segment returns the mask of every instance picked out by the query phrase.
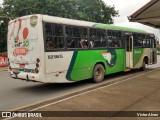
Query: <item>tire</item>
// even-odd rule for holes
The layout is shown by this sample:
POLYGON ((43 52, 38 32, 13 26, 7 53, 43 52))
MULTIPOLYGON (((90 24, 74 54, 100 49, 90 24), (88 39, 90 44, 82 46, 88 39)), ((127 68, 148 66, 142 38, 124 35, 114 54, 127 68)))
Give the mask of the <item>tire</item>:
POLYGON ((104 66, 101 64, 96 64, 93 70, 93 79, 92 79, 94 83, 98 83, 103 81, 104 79, 105 73, 104 66))
POLYGON ((139 70, 144 71, 146 70, 146 62, 144 58, 142 65, 143 66, 139 68, 141 69, 139 70))

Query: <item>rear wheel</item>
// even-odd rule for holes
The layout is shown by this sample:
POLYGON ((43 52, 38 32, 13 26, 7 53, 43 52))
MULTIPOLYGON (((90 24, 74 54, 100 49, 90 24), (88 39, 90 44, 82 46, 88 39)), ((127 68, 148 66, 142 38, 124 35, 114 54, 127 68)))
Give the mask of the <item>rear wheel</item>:
POLYGON ((139 68, 141 69, 139 70, 144 71, 146 70, 146 62, 144 58, 142 65, 143 66, 139 68))
POLYGON ((105 73, 104 66, 101 64, 96 64, 93 71, 93 82, 98 83, 103 81, 104 79, 105 73))

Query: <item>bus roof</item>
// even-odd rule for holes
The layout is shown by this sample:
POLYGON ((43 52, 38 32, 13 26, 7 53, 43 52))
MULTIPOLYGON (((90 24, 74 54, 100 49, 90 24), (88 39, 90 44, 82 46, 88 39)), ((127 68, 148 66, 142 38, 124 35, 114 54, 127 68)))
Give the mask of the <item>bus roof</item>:
POLYGON ((60 24, 64 24, 76 26, 82 26, 87 27, 100 28, 104 29, 117 30, 130 32, 143 33, 147 33, 147 32, 143 30, 130 28, 126 27, 116 26, 108 24, 104 24, 100 23, 91 22, 80 20, 79 20, 72 19, 59 17, 46 15, 37 14, 33 14, 35 15, 31 15, 20 17, 16 19, 10 21, 9 24, 13 22, 18 19, 26 19, 32 16, 36 16, 41 17, 44 22, 48 22, 60 24))
POLYGON ((130 32, 143 33, 147 33, 146 31, 138 29, 131 28, 125 27, 116 26, 112 25, 99 23, 91 22, 80 20, 71 19, 58 17, 45 15, 42 15, 43 19, 43 21, 48 22, 53 22, 61 24, 65 24, 79 26, 91 27, 98 28, 106 29, 117 30, 130 32))
POLYGON ((130 32, 143 33, 148 33, 144 30, 137 29, 125 27, 117 26, 106 24, 95 24, 97 25, 93 25, 97 28, 102 28, 106 29, 117 30, 130 32))

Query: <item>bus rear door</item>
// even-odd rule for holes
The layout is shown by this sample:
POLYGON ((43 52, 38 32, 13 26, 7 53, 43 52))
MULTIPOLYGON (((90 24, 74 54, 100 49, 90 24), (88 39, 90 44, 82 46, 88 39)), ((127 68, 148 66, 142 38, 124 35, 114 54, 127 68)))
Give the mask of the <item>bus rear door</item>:
POLYGON ((129 69, 129 71, 132 67, 133 69, 133 36, 131 34, 127 34, 126 32, 125 38, 125 42, 126 56, 126 70, 129 69))
POLYGON ((155 37, 152 37, 150 40, 150 49, 151 63, 153 64, 157 63, 157 56, 156 43, 155 37))

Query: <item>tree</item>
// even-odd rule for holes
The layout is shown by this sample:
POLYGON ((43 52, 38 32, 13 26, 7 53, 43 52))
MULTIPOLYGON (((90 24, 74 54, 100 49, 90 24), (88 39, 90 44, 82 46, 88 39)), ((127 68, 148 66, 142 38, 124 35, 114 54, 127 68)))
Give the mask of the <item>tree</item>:
POLYGON ((0 52, 2 52, 6 51, 7 47, 7 29, 8 23, 8 19, 4 19, 0 18, 0 52))
POLYGON ((112 17, 118 16, 118 11, 116 11, 114 6, 108 6, 101 0, 22 0, 4 0, 3 6, 4 8, 4 13, 7 13, 7 16, 12 16, 17 17, 32 14, 47 14, 47 15, 63 17, 75 19, 90 21, 94 22, 107 23, 112 23, 113 21, 112 17))
POLYGON ((7 47, 7 30, 8 22, 9 20, 5 18, 4 17, 5 14, 3 13, 3 9, 0 5, 0 52, 2 52, 6 51, 7 47))

